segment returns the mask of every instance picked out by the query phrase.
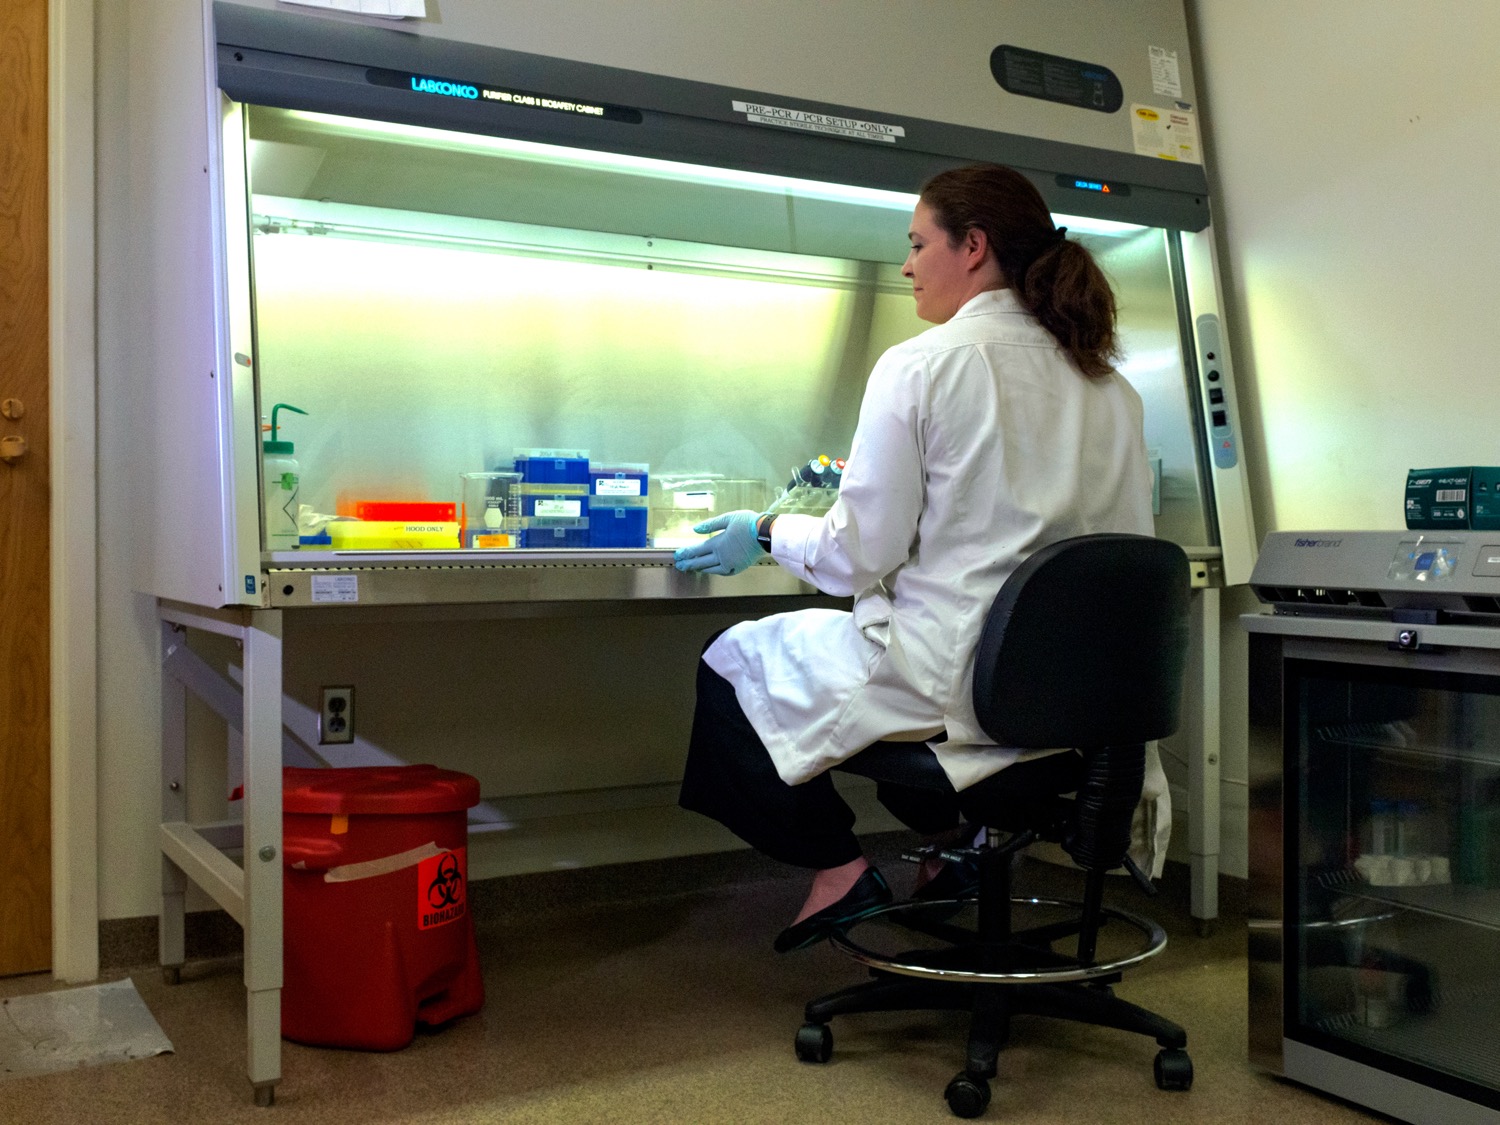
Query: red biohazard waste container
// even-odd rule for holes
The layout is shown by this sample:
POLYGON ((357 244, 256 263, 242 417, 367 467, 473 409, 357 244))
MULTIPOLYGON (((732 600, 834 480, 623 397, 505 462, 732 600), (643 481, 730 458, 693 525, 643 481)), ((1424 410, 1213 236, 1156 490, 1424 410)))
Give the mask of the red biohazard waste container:
POLYGON ((484 997, 472 921, 467 909, 466 810, 479 802, 478 780, 463 773, 421 766, 284 769, 284 984, 282 996, 282 1035, 305 1044, 392 1051, 411 1043, 417 1023, 433 1026, 480 1010, 484 997))

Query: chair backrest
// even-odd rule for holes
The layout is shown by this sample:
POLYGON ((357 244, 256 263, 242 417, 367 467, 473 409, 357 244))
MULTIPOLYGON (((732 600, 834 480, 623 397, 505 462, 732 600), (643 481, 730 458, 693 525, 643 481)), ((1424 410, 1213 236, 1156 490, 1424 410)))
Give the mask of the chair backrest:
POLYGON ((1008 577, 991 608, 977 647, 972 698, 981 727, 1000 745, 1027 748, 1073 747, 1083 749, 1141 743, 1174 733, 1179 722, 1188 645, 1189 567, 1185 552, 1175 544, 1143 535, 1097 534, 1060 541, 1034 552, 1008 577))

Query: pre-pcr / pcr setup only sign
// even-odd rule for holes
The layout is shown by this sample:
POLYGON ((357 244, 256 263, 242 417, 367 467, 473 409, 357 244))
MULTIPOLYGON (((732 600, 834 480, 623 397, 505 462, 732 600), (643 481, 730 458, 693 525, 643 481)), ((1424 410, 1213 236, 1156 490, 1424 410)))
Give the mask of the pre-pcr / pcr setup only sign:
POLYGON ((748 122, 803 130, 844 137, 893 143, 906 135, 903 126, 872 122, 834 115, 749 102, 732 100, 734 112, 745 114, 748 122))

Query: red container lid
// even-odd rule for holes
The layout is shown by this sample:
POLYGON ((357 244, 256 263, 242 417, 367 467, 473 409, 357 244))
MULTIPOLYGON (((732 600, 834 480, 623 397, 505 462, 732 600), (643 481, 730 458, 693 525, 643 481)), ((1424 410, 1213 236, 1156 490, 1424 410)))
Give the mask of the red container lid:
POLYGON ((452 502, 404 501, 356 501, 355 506, 356 517, 362 520, 409 522, 451 522, 455 520, 456 504, 452 502))
POLYGON ((480 802, 479 780, 469 775, 424 764, 420 765, 331 768, 307 768, 287 767, 283 769, 283 810, 288 813, 413 815, 466 810, 480 802))

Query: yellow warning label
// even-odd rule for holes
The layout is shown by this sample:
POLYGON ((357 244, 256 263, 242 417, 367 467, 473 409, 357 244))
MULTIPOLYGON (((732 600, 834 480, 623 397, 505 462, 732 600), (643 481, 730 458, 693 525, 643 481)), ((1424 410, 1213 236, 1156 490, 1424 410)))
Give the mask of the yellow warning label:
POLYGON ((1189 110, 1159 109, 1144 105, 1132 105, 1131 125, 1135 152, 1140 155, 1188 163, 1201 163, 1198 140, 1196 115, 1189 110))

